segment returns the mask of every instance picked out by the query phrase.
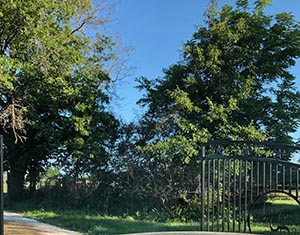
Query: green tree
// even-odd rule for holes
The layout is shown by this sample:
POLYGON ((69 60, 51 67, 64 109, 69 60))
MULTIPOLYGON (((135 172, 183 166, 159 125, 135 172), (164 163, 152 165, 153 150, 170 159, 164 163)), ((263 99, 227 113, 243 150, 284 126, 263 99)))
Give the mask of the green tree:
POLYGON ((140 88, 145 90, 145 96, 140 100, 141 104, 147 106, 148 110, 143 119, 157 131, 152 131, 151 143, 153 151, 153 141, 157 147, 162 145, 182 147, 181 151, 187 156, 185 152, 191 146, 188 152, 193 155, 198 154, 200 141, 219 139, 244 140, 266 140, 288 142, 292 141, 290 134, 296 131, 298 126, 300 97, 295 85, 295 76, 290 72, 290 68, 295 65, 296 61, 300 54, 300 37, 299 24, 290 13, 281 13, 274 15, 266 15, 263 10, 270 1, 256 0, 252 10, 248 1, 239 0, 235 7, 225 5, 217 11, 216 1, 211 1, 211 5, 205 13, 206 25, 198 27, 191 40, 184 44, 183 60, 165 70, 165 74, 163 78, 152 81, 144 78, 140 79, 140 88))
POLYGON ((295 64, 300 55, 300 31, 299 24, 290 13, 281 13, 273 15, 266 15, 263 10, 271 1, 256 0, 250 5, 248 1, 238 0, 236 6, 223 5, 218 11, 217 1, 211 1, 211 5, 205 13, 205 25, 198 27, 191 39, 185 43, 182 55, 182 60, 164 70, 164 77, 153 80, 145 78, 140 78, 138 87, 143 90, 145 95, 138 103, 148 108, 142 120, 142 128, 149 133, 145 140, 146 144, 140 148, 147 155, 150 162, 158 161, 160 167, 168 172, 177 172, 177 175, 173 175, 168 182, 169 188, 177 189, 167 194, 174 195, 179 191, 197 191, 197 185, 187 188, 180 182, 187 174, 190 182, 197 182, 197 172, 201 143, 212 140, 221 140, 225 139, 241 141, 275 141, 288 143, 292 142, 291 134, 297 130, 300 111, 300 95, 295 85, 295 77, 290 70, 295 64))
MULTIPOLYGON (((23 189, 24 177, 28 172, 33 189, 35 182, 36 172, 41 171, 48 159, 55 159, 60 162, 69 162, 71 169, 78 169, 87 162, 93 161, 103 165, 107 157, 108 146, 111 138, 111 134, 118 124, 117 120, 106 110, 110 99, 106 91, 112 81, 105 66, 116 58, 113 52, 114 44, 109 37, 90 30, 86 30, 85 26, 92 26, 97 23, 96 10, 90 0, 68 0, 58 1, 42 0, 28 1, 15 0, 1 2, 0 9, 0 103, 2 131, 5 137, 6 153, 9 169, 9 198, 14 199, 21 195, 23 189)), ((99 19, 97 27, 101 27, 105 19, 99 19)))

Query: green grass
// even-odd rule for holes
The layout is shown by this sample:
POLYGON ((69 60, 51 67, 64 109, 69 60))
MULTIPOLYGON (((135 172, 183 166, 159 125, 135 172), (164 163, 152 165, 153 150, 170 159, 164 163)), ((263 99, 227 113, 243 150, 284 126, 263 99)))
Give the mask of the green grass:
POLYGON ((63 228, 79 232, 86 235, 106 235, 121 234, 143 232, 175 231, 199 231, 200 223, 177 223, 173 222, 163 223, 147 220, 138 220, 131 216, 113 216, 103 215, 94 211, 65 209, 61 210, 55 209, 43 209, 38 202, 29 200, 27 201, 19 202, 5 208, 6 210, 20 213, 26 217, 38 220, 38 221, 50 224, 63 228))
POLYGON ((39 221, 80 232, 84 234, 93 235, 108 234, 106 235, 115 234, 143 232, 173 231, 193 231, 199 230, 199 224, 191 224, 169 223, 159 223, 147 221, 142 221, 136 220, 132 217, 105 216, 97 214, 89 214, 83 211, 70 210, 56 211, 47 211, 49 212, 34 210, 21 213, 25 216, 39 221))
POLYGON ((50 212, 34 211, 22 212, 24 216, 39 220, 40 221, 76 231, 78 231, 88 235, 113 234, 131 233, 140 232, 147 232, 170 231, 192 231, 199 230, 199 224, 160 223, 151 222, 149 221, 140 221, 128 216, 123 218, 115 216, 105 216, 94 214, 89 214, 85 212, 81 211, 63 210, 65 211, 54 211, 50 212))
MULTIPOLYGON (((199 223, 160 223, 152 221, 145 221, 137 220, 130 216, 123 217, 119 216, 108 216, 95 213, 90 213, 86 211, 72 210, 55 210, 51 211, 37 210, 20 211, 25 216, 33 219, 60 227, 80 232, 86 235, 106 235, 121 234, 143 232, 177 231, 199 231, 199 223)), ((292 234, 300 234, 300 215, 299 210, 297 210, 282 219, 281 224, 287 225, 293 233, 292 234)), ((252 232, 260 234, 270 234, 269 224, 265 221, 252 221, 252 232)), ((275 222, 273 227, 276 227, 275 222)))
MULTIPOLYGON (((33 201, 24 201, 26 202, 14 204, 12 207, 6 209, 15 211, 20 213, 27 217, 64 228, 80 232, 86 235, 106 235, 121 234, 143 232, 176 231, 199 231, 200 223, 183 223, 167 222, 165 223, 153 221, 156 220, 149 215, 148 220, 138 220, 131 216, 113 216, 103 215, 95 211, 79 210, 74 210, 66 209, 62 210, 52 209, 46 210, 37 203, 33 201)), ((270 214, 272 218, 273 228, 280 224, 281 225, 288 225, 292 235, 300 234, 300 213, 299 206, 294 201, 288 200, 276 200, 267 201, 267 210, 273 212, 264 216, 259 217, 259 213, 262 213, 262 208, 258 207, 251 221, 251 228, 253 233, 264 234, 270 234, 269 222, 270 214)), ((287 234, 284 232, 280 233, 273 233, 276 234, 287 234)))
MULTIPOLYGON (((270 234, 270 220, 274 229, 279 225, 284 225, 288 227, 290 231, 290 235, 295 234, 300 235, 300 207, 294 199, 288 198, 276 198, 271 200, 268 200, 264 208, 258 206, 255 210, 253 216, 251 223, 252 232, 262 234, 270 234)), ((276 234, 288 234, 284 231, 281 233, 276 234)))

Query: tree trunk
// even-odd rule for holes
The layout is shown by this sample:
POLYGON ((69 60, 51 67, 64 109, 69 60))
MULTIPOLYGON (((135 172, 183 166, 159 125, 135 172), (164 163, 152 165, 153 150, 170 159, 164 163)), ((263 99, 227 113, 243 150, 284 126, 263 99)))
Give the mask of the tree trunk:
POLYGON ((9 203, 19 199, 22 197, 24 189, 24 177, 25 173, 21 171, 11 171, 9 175, 8 176, 8 201, 9 203))
POLYGON ((32 196, 36 193, 36 189, 37 181, 35 177, 34 179, 30 179, 30 183, 29 187, 30 195, 32 196))

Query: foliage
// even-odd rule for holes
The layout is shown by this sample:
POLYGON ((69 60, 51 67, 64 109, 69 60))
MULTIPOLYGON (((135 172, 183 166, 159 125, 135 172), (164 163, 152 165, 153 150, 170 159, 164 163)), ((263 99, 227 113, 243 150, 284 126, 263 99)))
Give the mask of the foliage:
MULTIPOLYGON (((76 174, 82 171, 88 172, 85 162, 93 167, 95 165, 102 166, 106 164, 111 141, 115 138, 113 133, 119 122, 107 110, 109 98, 106 90, 112 82, 105 65, 116 58, 113 53, 114 43, 110 38, 95 31, 86 31, 85 26, 95 24, 97 20, 92 2, 88 0, 80 1, 73 1, 67 0, 54 2, 49 0, 25 1, 14 0, 1 3, 0 10, 0 71, 0 88, 1 132, 5 134, 6 153, 10 174, 9 193, 12 199, 20 194, 23 183, 24 175, 28 173, 33 190, 37 180, 38 172, 42 171, 48 159, 53 158, 69 168, 75 169, 76 174)), ((104 23, 100 20, 100 27, 104 23)))
MULTIPOLYGON (((192 197, 198 193, 199 187, 199 159, 202 143, 217 140, 250 141, 270 141, 288 143, 294 143, 291 134, 297 130, 300 112, 298 108, 300 104, 300 95, 295 85, 295 77, 290 70, 295 64, 300 55, 300 37, 299 24, 290 13, 280 13, 273 15, 264 14, 264 9, 271 1, 256 0, 253 5, 246 1, 237 1, 236 6, 225 5, 218 9, 217 1, 210 1, 211 4, 205 14, 205 25, 199 26, 190 40, 185 43, 182 55, 182 60, 164 70, 164 78, 150 79, 143 77, 138 79, 138 88, 144 92, 144 96, 137 103, 146 108, 146 112, 138 124, 137 133, 142 139, 136 142, 139 157, 144 169, 143 174, 135 171, 135 177, 142 177, 149 193, 159 199, 166 208, 170 208, 180 195, 192 197)), ((180 210, 178 214, 184 214, 180 210)))
POLYGON ((52 167, 50 167, 47 169, 41 174, 39 182, 40 186, 40 187, 44 187, 49 188, 54 187, 57 183, 61 175, 60 171, 56 168, 52 167))
POLYGON ((167 157, 172 157, 176 153, 180 152, 184 160, 198 154, 200 143, 209 140, 227 139, 234 140, 266 140, 290 143, 292 140, 291 133, 295 132, 298 125, 300 96, 295 86, 295 77, 290 71, 300 54, 299 47, 300 40, 299 25, 290 13, 280 13, 273 16, 265 15, 263 11, 265 6, 271 1, 255 1, 254 11, 249 11, 248 1, 237 1, 237 7, 225 5, 218 12, 215 5, 215 1, 211 1, 211 5, 206 13, 207 25, 198 27, 192 38, 185 44, 182 60, 164 71, 166 76, 153 81, 143 78, 139 79, 139 88, 145 91, 145 96, 138 102, 149 108, 144 117, 146 128, 152 129, 146 150, 150 148, 154 155, 164 156, 163 151, 172 150, 168 152, 167 157))

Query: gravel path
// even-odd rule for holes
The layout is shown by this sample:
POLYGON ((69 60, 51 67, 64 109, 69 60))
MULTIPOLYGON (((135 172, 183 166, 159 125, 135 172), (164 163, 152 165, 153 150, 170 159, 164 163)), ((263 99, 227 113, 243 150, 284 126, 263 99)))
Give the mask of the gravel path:
POLYGON ((35 220, 26 218, 18 214, 10 212, 4 212, 4 219, 5 223, 4 228, 4 235, 80 235, 80 233, 75 232, 59 228, 58 227, 39 222, 35 220))

